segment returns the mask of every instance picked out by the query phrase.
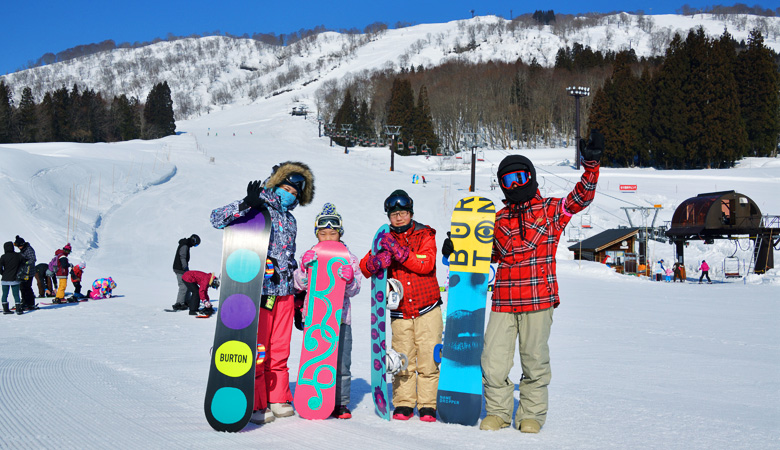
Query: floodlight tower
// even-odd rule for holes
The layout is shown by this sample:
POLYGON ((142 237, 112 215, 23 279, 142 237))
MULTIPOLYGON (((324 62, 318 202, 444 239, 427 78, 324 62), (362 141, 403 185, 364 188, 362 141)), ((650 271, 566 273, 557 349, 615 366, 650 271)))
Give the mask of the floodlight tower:
POLYGON ((575 168, 579 171, 580 165, 579 143, 580 141, 580 98, 589 96, 590 92, 590 88, 578 86, 567 87, 566 89, 569 95, 575 97, 575 168))

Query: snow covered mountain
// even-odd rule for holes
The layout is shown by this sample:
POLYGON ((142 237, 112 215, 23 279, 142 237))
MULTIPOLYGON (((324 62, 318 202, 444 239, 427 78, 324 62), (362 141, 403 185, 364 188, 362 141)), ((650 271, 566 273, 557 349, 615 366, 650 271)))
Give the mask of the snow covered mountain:
POLYGON ((343 34, 327 32, 312 36, 285 47, 273 46, 252 40, 223 37, 188 38, 135 49, 118 49, 14 73, 0 77, 14 88, 15 101, 19 101, 23 87, 29 86, 39 102, 44 92, 75 85, 103 92, 111 96, 125 94, 144 100, 153 85, 166 80, 172 91, 177 120, 197 116, 230 104, 245 104, 328 79, 340 80, 352 74, 414 66, 432 67, 452 59, 475 61, 535 61, 544 66, 553 66, 557 49, 578 43, 600 51, 634 49, 638 56, 662 55, 675 32, 684 34, 692 28, 702 26, 708 35, 717 36, 728 30, 737 41, 746 39, 749 31, 758 28, 762 33, 768 47, 780 52, 780 17, 765 17, 745 15, 633 15, 622 13, 600 17, 561 17, 554 25, 544 26, 532 20, 517 19, 510 21, 494 16, 485 16, 439 24, 425 24, 367 34, 343 34))

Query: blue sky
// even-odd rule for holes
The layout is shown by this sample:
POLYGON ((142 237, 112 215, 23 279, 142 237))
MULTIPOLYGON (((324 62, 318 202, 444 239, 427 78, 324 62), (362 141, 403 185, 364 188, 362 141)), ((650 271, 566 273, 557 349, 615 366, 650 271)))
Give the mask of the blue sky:
MULTIPOLYGON (((167 34, 184 35, 218 30, 238 35, 257 32, 279 34, 323 25, 330 29, 355 28, 362 29, 372 22, 385 22, 391 26, 400 21, 414 24, 443 22, 471 17, 471 9, 478 15, 496 14, 508 18, 540 9, 569 14, 590 12, 631 11, 643 10, 647 14, 673 14, 684 4, 699 7, 715 4, 731 5, 737 2, 714 2, 686 0, 594 0, 587 2, 567 0, 546 0, 534 5, 522 1, 486 0, 437 0, 419 1, 400 0, 395 2, 286 0, 262 1, 211 0, 163 1, 137 0, 129 2, 115 2, 108 0, 45 0, 10 0, 2 8, 4 18, 0 33, 0 74, 16 71, 30 61, 35 61, 47 52, 56 53, 71 47, 112 39, 117 43, 150 41, 157 37, 165 38, 167 34)), ((752 0, 743 3, 777 9, 777 0, 752 0)))

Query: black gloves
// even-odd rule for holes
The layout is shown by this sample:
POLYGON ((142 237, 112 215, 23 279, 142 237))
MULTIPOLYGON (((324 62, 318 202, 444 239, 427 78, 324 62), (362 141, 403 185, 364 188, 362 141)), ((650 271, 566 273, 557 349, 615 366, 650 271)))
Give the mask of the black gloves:
POLYGON ((583 161, 591 161, 600 162, 601 157, 604 150, 604 137, 597 129, 593 129, 590 134, 590 138, 587 142, 583 139, 580 139, 579 146, 580 156, 583 161))
POLYGON ((250 207, 257 209, 265 209, 265 202, 259 197, 263 190, 263 185, 261 181, 253 181, 248 183, 247 190, 247 196, 243 199, 243 203, 250 207))
POLYGON ((297 330, 303 331, 304 329, 303 316, 302 311, 306 295, 306 291, 303 291, 294 295, 294 325, 297 330))
POLYGON ((454 251, 454 247, 452 241, 450 237, 452 235, 451 234, 448 230, 447 235, 448 237, 444 240, 441 251, 442 255, 446 258, 448 258, 454 251))

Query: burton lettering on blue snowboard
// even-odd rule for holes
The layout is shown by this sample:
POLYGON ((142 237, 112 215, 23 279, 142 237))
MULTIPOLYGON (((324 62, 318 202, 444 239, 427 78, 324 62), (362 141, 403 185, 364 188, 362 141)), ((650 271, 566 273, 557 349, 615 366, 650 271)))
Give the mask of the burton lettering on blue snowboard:
MULTIPOLYGON (((376 413, 382 418, 389 421, 391 417, 391 400, 386 378, 386 314, 387 270, 385 269, 371 277, 371 391, 374 401, 376 413)), ((374 255, 383 249, 380 242, 384 235, 390 233, 389 225, 385 224, 378 229, 373 240, 371 251, 374 255)))
POLYGON ((344 244, 334 241, 323 241, 313 247, 317 257, 308 272, 308 300, 299 370, 294 399, 295 409, 303 419, 327 419, 335 408, 336 377, 338 362, 338 348, 342 309, 346 283, 338 274, 340 268, 349 264, 349 252, 344 244))
POLYGON ((478 197, 467 197, 458 202, 453 212, 450 233, 455 251, 449 258, 449 282, 444 335, 437 400, 437 411, 441 422, 476 426, 482 409, 482 379, 480 362, 484 339, 485 314, 495 218, 495 207, 489 199, 478 197))
POLYGON ((244 428, 249 421, 254 407, 254 384, 256 361, 262 361, 258 356, 257 330, 265 265, 270 237, 270 220, 268 212, 252 212, 225 227, 223 238, 222 275, 219 304, 210 369, 204 405, 205 415, 210 425, 217 431, 237 432, 244 428))

